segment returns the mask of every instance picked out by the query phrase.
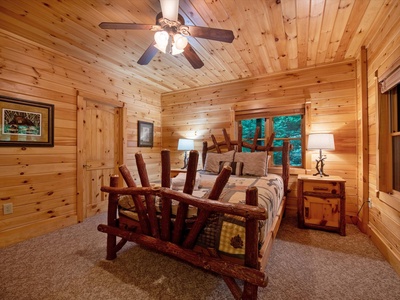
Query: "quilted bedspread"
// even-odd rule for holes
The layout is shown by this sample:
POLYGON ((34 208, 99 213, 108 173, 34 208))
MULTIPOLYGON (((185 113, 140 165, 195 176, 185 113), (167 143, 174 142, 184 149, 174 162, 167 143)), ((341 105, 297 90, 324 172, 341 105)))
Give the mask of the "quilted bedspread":
MULTIPOLYGON (((284 194, 282 177, 275 174, 269 174, 263 177, 238 176, 231 176, 225 188, 220 197, 220 201, 232 203, 241 203, 245 204, 246 189, 255 185, 258 189, 258 200, 259 206, 266 208, 268 216, 267 220, 263 221, 259 221, 259 243, 260 247, 271 227, 280 205, 284 194)), ((243 218, 226 214, 222 216, 216 216, 210 217, 208 223, 196 243, 200 246, 213 248, 227 255, 241 258, 244 254, 245 230, 243 218)), ((207 189, 211 188, 216 176, 214 175, 207 175, 201 174, 199 189, 207 189)))
MULTIPOLYGON (((271 227, 280 205, 284 194, 282 177, 273 173, 262 177, 242 176, 231 176, 220 197, 219 201, 233 203, 245 203, 246 188, 253 186, 258 187, 258 202, 260 207, 265 207, 267 211, 268 219, 263 221, 259 221, 259 243, 260 247, 271 227)), ((245 229, 243 218, 226 214, 224 215, 211 215, 205 227, 197 240, 197 245, 207 248, 213 248, 224 254, 235 257, 242 258, 244 254, 245 229)), ((211 175, 207 173, 199 173, 196 181, 196 185, 193 195, 199 197, 208 198, 208 194, 216 179, 216 175, 211 175)), ((121 197, 119 204, 121 213, 131 218, 138 220, 131 197, 121 197)), ((172 181, 172 189, 178 190, 182 189, 186 175, 182 172, 172 181)), ((198 210, 194 207, 190 207, 187 216, 189 218, 195 217, 198 210)), ((172 214, 176 214, 178 202, 173 200, 172 214)), ((161 213, 161 202, 156 198, 156 206, 161 213)))

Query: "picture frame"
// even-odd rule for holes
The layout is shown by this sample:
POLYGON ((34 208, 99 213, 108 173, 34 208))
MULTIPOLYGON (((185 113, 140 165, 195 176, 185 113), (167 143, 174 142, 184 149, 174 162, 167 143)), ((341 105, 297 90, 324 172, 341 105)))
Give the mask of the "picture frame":
POLYGON ((149 122, 139 121, 138 122, 138 147, 153 147, 154 124, 149 122))
POLYGON ((17 147, 54 147, 54 105, 4 96, 0 96, 0 146, 17 147))

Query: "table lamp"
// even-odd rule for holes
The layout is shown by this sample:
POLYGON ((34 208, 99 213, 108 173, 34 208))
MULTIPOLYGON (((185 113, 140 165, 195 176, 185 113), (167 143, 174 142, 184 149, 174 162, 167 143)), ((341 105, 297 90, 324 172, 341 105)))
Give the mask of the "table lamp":
POLYGON ((194 148, 194 141, 189 139, 179 139, 178 144, 178 150, 182 150, 185 151, 184 156, 184 165, 182 169, 187 169, 188 159, 187 151, 193 150, 194 148))
POLYGON ((317 173, 313 174, 314 176, 319 175, 322 177, 325 176, 330 176, 326 174, 325 174, 323 170, 324 164, 324 160, 326 159, 326 155, 322 155, 322 150, 334 150, 335 148, 334 142, 334 138, 333 134, 329 133, 316 133, 314 134, 309 134, 308 139, 307 150, 319 150, 319 158, 315 160, 317 161, 316 167, 317 173))

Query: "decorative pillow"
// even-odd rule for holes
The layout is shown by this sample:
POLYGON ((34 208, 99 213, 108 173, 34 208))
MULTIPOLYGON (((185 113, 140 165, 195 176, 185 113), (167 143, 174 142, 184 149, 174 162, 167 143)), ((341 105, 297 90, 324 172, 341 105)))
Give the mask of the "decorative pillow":
POLYGON ((266 152, 238 152, 235 154, 234 161, 237 162, 242 162, 243 164, 243 175, 261 176, 265 176, 267 171, 267 159, 268 153, 266 152))
POLYGON ((229 166, 232 168, 232 172, 231 175, 235 175, 239 176, 243 175, 243 163, 241 162, 233 162, 221 161, 219 167, 219 174, 225 166, 229 166))
POLYGON ((268 155, 267 158, 266 166, 265 175, 266 177, 268 174, 268 170, 270 162, 271 156, 272 155, 268 155))
POLYGON ((205 161, 204 170, 207 171, 217 174, 219 173, 219 162, 222 161, 228 161, 232 162, 235 152, 234 150, 223 153, 207 153, 206 159, 205 161))

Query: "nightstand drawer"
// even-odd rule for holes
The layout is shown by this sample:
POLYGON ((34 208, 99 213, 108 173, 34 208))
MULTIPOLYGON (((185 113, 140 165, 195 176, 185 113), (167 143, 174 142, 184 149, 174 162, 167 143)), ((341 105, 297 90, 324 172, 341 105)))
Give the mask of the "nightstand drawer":
POLYGON ((313 192, 320 193, 335 194, 339 194, 340 192, 340 185, 336 182, 330 182, 328 181, 324 182, 320 181, 318 182, 308 181, 304 181, 303 192, 313 192))

